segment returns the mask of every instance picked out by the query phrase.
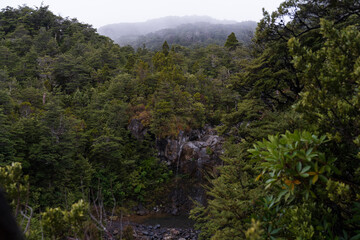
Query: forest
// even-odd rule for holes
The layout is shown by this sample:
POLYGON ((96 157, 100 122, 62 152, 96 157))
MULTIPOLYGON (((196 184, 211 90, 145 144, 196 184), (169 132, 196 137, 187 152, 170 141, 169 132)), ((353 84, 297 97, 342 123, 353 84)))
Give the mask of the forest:
MULTIPOLYGON (((126 22, 103 25, 96 30, 100 34, 108 37, 121 46, 124 45, 130 45, 135 48, 142 47, 144 42, 142 38, 147 38, 148 34, 160 35, 155 43, 158 51, 166 38, 167 43, 173 43, 168 37, 169 34, 174 35, 181 39, 186 38, 185 34, 194 34, 198 32, 196 35, 197 37, 201 36, 209 41, 214 40, 222 39, 228 35, 232 32, 239 33, 247 31, 252 33, 256 27, 256 21, 251 21, 239 22, 227 20, 220 20, 207 16, 188 15, 186 16, 170 16, 151 19, 144 22, 131 22, 133 23, 126 22), (212 29, 201 29, 202 25, 212 29), (135 45, 134 46, 133 41, 140 42, 135 45), (181 28, 177 30, 176 28, 181 28), (212 37, 216 39, 211 39, 212 37)), ((249 36, 245 36, 247 40, 249 40, 249 36)), ((177 44, 182 44, 182 42, 177 42, 177 44)), ((145 39, 145 43, 149 40, 145 39)), ((221 44, 223 45, 225 41, 221 44)))
POLYGON ((165 39, 169 45, 179 45, 192 48, 214 44, 219 45, 224 45, 228 35, 232 33, 236 34, 238 40, 246 45, 250 45, 257 23, 254 21, 246 21, 240 22, 222 21, 207 17, 187 16, 189 17, 167 17, 155 19, 140 23, 123 23, 106 25, 99 28, 97 32, 102 35, 110 37, 116 43, 121 46, 125 45, 129 45, 136 49, 145 46, 148 50, 156 51, 160 50, 165 39))
MULTIPOLYGON (((182 173, 179 155, 176 163, 168 163, 160 157, 159 143, 174 141, 184 135, 211 127, 223 140, 221 162, 202 175, 201 185, 206 193, 206 203, 193 199, 190 216, 199 232, 198 239, 322 239, 355 240, 360 238, 360 2, 356 0, 337 1, 329 0, 285 0, 274 13, 264 11, 250 44, 242 42, 243 36, 229 35, 224 45, 190 46, 169 43, 164 39, 160 51, 115 44, 110 38, 98 34, 93 27, 74 19, 57 16, 46 6, 32 8, 24 5, 17 8, 5 7, 0 13, 0 186, 5 195, 21 233, 8 239, 134 239, 132 229, 128 228, 116 235, 109 229, 109 221, 132 212, 139 204, 148 209, 169 206, 174 188, 181 189, 181 184, 195 185, 193 176, 182 173), (135 121, 142 128, 141 137, 135 135, 130 126, 135 121)), ((192 164, 200 164, 194 156, 184 160, 192 164)), ((215 155, 214 149, 206 148, 205 156, 215 155)))

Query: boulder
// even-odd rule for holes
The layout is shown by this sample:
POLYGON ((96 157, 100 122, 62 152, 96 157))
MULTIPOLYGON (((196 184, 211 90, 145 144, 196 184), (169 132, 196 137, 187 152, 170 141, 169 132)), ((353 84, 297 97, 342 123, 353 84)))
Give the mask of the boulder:
POLYGON ((129 126, 128 124, 128 129, 129 129, 132 135, 133 136, 138 140, 143 140, 145 135, 147 132, 147 128, 144 127, 140 120, 136 119, 132 119, 130 122, 129 126))

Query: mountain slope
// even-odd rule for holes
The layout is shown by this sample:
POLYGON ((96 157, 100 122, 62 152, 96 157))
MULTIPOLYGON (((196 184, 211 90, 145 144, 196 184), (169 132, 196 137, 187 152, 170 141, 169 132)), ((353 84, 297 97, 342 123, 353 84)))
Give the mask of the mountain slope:
POLYGON ((219 20, 206 16, 185 16, 181 17, 177 16, 169 16, 161 18, 153 19, 144 22, 132 23, 119 23, 106 25, 99 28, 98 31, 101 35, 107 36, 113 39, 117 39, 124 36, 136 36, 143 35, 163 29, 170 28, 174 28, 181 25, 185 24, 201 22, 205 22, 215 24, 226 24, 237 23, 234 21, 219 20))
POLYGON ((122 46, 126 45, 130 45, 136 48, 141 47, 145 44, 149 49, 158 49, 165 40, 172 44, 180 44, 186 46, 202 45, 203 46, 213 43, 218 44, 224 44, 226 38, 231 32, 235 33, 239 40, 246 43, 250 41, 254 32, 256 27, 256 23, 252 21, 243 22, 239 23, 234 21, 218 20, 205 16, 191 16, 179 17, 171 16, 138 23, 124 23, 112 24, 101 27, 97 30, 101 34, 110 37, 117 43, 122 46))
POLYGON ((126 45, 130 45, 136 48, 141 47, 144 45, 149 49, 155 50, 160 48, 165 40, 171 45, 173 44, 177 44, 188 47, 199 46, 205 46, 211 44, 215 44, 224 45, 228 35, 232 32, 234 32, 240 42, 247 44, 251 41, 256 26, 256 22, 243 22, 245 23, 231 24, 213 24, 207 23, 185 24, 172 29, 168 29, 160 30, 156 32, 134 38, 129 37, 127 38, 119 38, 114 41, 122 46, 126 45))

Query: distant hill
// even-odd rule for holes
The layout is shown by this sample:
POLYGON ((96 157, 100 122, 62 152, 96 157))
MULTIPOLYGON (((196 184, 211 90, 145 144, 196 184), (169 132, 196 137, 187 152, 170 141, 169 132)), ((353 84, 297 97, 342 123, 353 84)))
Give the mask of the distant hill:
POLYGON ((156 49, 160 47, 165 40, 170 44, 178 44, 186 46, 202 45, 203 46, 213 43, 218 44, 224 44, 228 35, 233 31, 236 35, 238 40, 247 43, 251 40, 254 31, 256 27, 256 22, 252 21, 242 22, 219 20, 205 16, 195 16, 175 17, 171 16, 147 21, 139 23, 122 23, 106 25, 98 29, 98 32, 103 35, 110 37, 117 43, 122 46, 127 45, 131 45, 135 48, 142 47, 144 43, 148 49, 156 49))
POLYGON ((247 44, 251 41, 256 25, 255 21, 250 23, 228 24, 227 25, 221 24, 198 23, 182 25, 172 29, 166 29, 151 33, 144 36, 140 36, 133 40, 124 38, 120 38, 114 41, 120 45, 131 45, 135 48, 141 47, 145 44, 147 48, 152 50, 160 48, 165 40, 171 45, 176 44, 189 47, 194 46, 205 46, 211 44, 215 44, 224 45, 228 35, 232 32, 234 32, 240 42, 247 44))
POLYGON ((219 20, 206 16, 185 16, 181 17, 175 16, 169 16, 161 18, 149 20, 145 22, 131 23, 123 23, 111 24, 103 26, 98 29, 98 33, 109 37, 113 39, 117 39, 124 36, 136 36, 143 35, 163 29, 170 28, 174 28, 181 25, 185 24, 201 22, 205 22, 215 24, 226 24, 237 23, 234 21, 219 20))

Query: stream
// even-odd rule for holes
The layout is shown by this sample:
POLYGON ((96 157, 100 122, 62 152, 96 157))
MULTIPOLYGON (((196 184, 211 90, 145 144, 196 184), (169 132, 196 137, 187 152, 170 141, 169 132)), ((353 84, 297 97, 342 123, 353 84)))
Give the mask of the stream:
MULTIPOLYGON (((168 214, 159 213, 156 213, 143 216, 134 215, 129 217, 124 218, 123 223, 123 229, 130 225, 133 229, 133 235, 134 239, 145 240, 168 240, 172 239, 185 240, 194 240, 198 239, 198 232, 193 229, 194 222, 185 215, 175 216, 168 214)), ((115 222, 112 227, 112 232, 116 234, 120 234, 120 222, 115 222)))
POLYGON ((189 219, 187 215, 174 216, 169 214, 164 214, 158 213, 160 214, 154 214, 147 216, 143 216, 141 219, 140 217, 133 222, 146 225, 161 225, 162 227, 171 228, 185 228, 185 229, 189 228, 193 228, 194 222, 190 219, 189 219))

